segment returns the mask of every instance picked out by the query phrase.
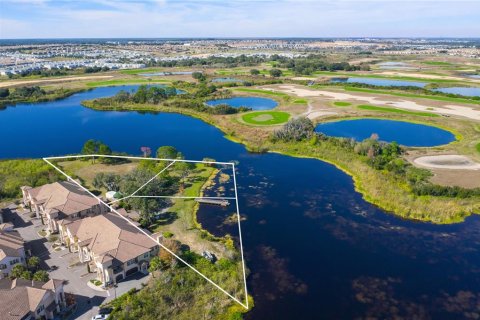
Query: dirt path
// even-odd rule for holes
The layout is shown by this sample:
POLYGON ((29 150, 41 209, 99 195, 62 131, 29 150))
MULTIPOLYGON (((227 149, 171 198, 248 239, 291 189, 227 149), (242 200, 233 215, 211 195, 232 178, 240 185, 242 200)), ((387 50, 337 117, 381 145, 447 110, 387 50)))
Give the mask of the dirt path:
POLYGON ((63 78, 45 79, 25 80, 21 81, 15 80, 10 80, 2 82, 0 82, 0 88, 16 86, 21 85, 37 84, 50 83, 63 82, 76 81, 100 79, 107 79, 115 77, 111 75, 108 76, 85 76, 71 77, 63 78))
POLYGON ((323 116, 337 114, 336 112, 335 112, 324 110, 319 109, 315 110, 315 107, 310 103, 312 102, 308 102, 308 106, 307 111, 299 115, 298 117, 306 117, 312 120, 318 117, 323 116))

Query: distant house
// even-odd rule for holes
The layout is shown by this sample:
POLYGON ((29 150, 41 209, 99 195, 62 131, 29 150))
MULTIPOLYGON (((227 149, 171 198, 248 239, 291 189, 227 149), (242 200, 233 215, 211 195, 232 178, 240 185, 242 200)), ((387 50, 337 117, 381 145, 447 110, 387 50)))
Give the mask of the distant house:
POLYGON ((0 231, 0 279, 5 278, 9 276, 12 269, 16 264, 26 265, 26 255, 24 246, 25 242, 18 232, 13 230, 12 228, 8 228, 0 231))
POLYGON ((114 213, 108 213, 62 224, 61 241, 73 252, 78 252, 80 261, 87 264, 88 272, 97 272, 97 279, 101 281, 105 286, 120 281, 129 275, 139 271, 147 273, 150 259, 159 254, 159 245, 142 232, 136 227, 131 224, 124 218, 114 213))
POLYGON ((25 186, 21 188, 23 196, 23 202, 25 206, 29 207, 31 211, 36 213, 37 218, 41 218, 43 223, 47 226, 48 231, 55 233, 59 231, 58 223, 62 220, 73 221, 87 216, 91 216, 103 213, 108 211, 107 207, 94 197, 89 194, 73 182, 63 181, 44 185, 36 188, 25 186))
POLYGON ((54 319, 66 306, 66 302, 63 287, 65 281, 53 279, 46 282, 39 282, 21 279, 0 279, 0 319, 7 320, 54 319))

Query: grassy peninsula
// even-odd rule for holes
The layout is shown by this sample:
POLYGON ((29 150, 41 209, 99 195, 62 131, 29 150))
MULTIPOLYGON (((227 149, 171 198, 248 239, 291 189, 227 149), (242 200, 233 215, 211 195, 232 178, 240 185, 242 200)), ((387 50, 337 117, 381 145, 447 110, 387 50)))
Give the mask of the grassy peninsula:
MULTIPOLYGON (((224 112, 220 113, 197 107, 196 100, 183 96, 181 105, 168 100, 156 104, 150 103, 109 103, 101 100, 84 102, 85 106, 99 110, 130 110, 180 113, 198 118, 221 129, 230 140, 244 144, 250 150, 256 152, 275 152, 295 157, 305 157, 318 159, 332 164, 351 176, 355 184, 355 189, 363 195, 364 199, 387 211, 405 218, 444 224, 448 223, 459 222, 472 213, 480 212, 480 194, 477 190, 467 191, 457 187, 448 188, 432 185, 426 182, 431 175, 423 171, 412 177, 406 177, 412 173, 404 173, 409 164, 403 162, 398 170, 390 170, 385 167, 375 168, 369 165, 369 157, 365 154, 359 154, 353 151, 355 146, 338 139, 314 139, 310 136, 289 141, 276 140, 272 139, 272 129, 267 126, 251 126, 250 112, 239 116, 235 114, 244 110, 238 110, 234 113, 224 112), (407 179, 420 180, 412 182, 407 179)), ((438 115, 427 112, 411 112, 387 108, 361 105, 357 106, 344 103, 338 104, 344 108, 363 109, 367 116, 400 119, 419 123, 422 118, 429 118, 429 122, 435 123, 434 119, 439 119, 435 126, 446 127, 438 115)), ((267 94, 277 99, 281 106, 287 104, 295 98, 284 93, 267 94)), ((247 88, 234 90, 240 94, 264 94, 270 90, 247 88)), ((472 138, 472 134, 454 131, 457 136, 466 140, 458 144, 463 145, 472 138)), ((273 130, 279 130, 282 126, 276 125, 273 130)), ((392 158, 391 161, 404 161, 392 158)))

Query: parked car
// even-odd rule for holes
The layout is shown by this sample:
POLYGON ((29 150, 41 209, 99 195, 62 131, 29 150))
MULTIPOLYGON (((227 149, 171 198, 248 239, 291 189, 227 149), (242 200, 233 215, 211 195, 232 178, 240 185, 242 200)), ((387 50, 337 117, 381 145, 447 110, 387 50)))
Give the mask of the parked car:
POLYGON ((92 320, 103 320, 108 319, 109 315, 110 314, 99 314, 94 316, 93 315, 92 320))
POLYGON ((114 309, 107 307, 103 307, 105 308, 100 308, 98 312, 99 315, 109 315, 113 310, 114 309))

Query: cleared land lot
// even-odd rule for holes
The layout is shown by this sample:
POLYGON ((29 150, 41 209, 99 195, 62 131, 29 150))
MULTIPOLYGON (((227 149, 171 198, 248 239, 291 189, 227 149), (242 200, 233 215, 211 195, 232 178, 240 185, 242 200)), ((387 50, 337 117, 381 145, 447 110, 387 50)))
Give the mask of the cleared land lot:
POLYGON ((74 81, 91 80, 109 79, 115 77, 111 75, 99 75, 97 76, 85 76, 71 77, 42 79, 28 80, 11 80, 0 82, 0 88, 17 86, 24 85, 33 85, 33 84, 37 85, 49 83, 54 83, 74 81))

